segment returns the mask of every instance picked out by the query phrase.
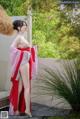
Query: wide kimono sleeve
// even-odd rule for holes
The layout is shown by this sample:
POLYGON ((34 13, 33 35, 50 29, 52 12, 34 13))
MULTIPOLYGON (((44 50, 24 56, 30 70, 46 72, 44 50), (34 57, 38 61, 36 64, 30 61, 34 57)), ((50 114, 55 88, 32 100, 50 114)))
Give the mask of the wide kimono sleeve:
MULTIPOLYGON (((13 78, 16 72, 16 69, 20 59, 21 53, 21 51, 16 48, 12 46, 10 48, 10 77, 13 78)), ((15 79, 18 80, 19 75, 18 72, 15 79)))

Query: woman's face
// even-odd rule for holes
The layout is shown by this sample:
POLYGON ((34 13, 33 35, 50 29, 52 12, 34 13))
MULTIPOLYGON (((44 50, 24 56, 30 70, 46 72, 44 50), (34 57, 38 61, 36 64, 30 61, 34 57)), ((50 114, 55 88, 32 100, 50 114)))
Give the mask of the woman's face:
POLYGON ((27 26, 25 22, 24 21, 23 25, 20 30, 22 31, 20 32, 23 32, 27 31, 27 26))

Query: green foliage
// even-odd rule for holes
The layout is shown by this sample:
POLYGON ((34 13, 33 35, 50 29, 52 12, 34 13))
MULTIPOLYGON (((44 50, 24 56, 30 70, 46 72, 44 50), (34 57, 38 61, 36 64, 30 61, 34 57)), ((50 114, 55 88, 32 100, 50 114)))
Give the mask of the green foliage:
POLYGON ((4 7, 9 15, 19 16, 18 15, 20 16, 21 15, 26 15, 28 7, 31 3, 31 0, 0 0, 0 4, 4 7))
POLYGON ((53 117, 55 116, 51 117, 48 117, 48 119, 80 119, 80 114, 78 113, 71 113, 73 114, 69 114, 65 116, 59 116, 53 117))
POLYGON ((35 13, 34 12, 33 19, 33 31, 32 29, 33 33, 33 44, 37 44, 38 46, 38 52, 40 57, 47 57, 45 56, 50 57, 56 57, 60 58, 59 51, 58 53, 56 42, 58 36, 56 32, 55 33, 55 29, 57 29, 57 25, 59 24, 59 19, 53 21, 53 15, 50 13, 46 13, 44 14, 40 13, 39 15, 35 13))
POLYGON ((56 8, 55 6, 57 5, 53 3, 57 3, 58 0, 54 1, 56 0, 32 0, 32 6, 33 10, 40 12, 43 12, 48 11, 49 12, 52 7, 53 9, 53 6, 56 8))
POLYGON ((56 116, 58 117, 48 117, 48 119, 64 119, 64 117, 60 116, 56 116))
POLYGON ((38 87, 40 90, 41 94, 47 94, 51 96, 56 96, 56 98, 61 100, 61 102, 65 103, 63 99, 65 99, 70 105, 73 111, 78 112, 80 112, 80 66, 79 68, 80 60, 79 62, 76 60, 69 60, 65 61, 66 60, 62 61, 61 61, 59 65, 58 63, 59 67, 56 65, 54 69, 50 68, 46 66, 44 69, 45 73, 44 71, 44 77, 41 73, 42 77, 41 75, 40 78, 42 83, 38 83, 38 87))
MULTIPOLYGON (((65 14, 68 12, 70 12, 69 16, 70 15, 72 14, 71 9, 71 7, 70 6, 68 11, 68 8, 64 11, 61 12, 59 9, 60 6, 59 5, 57 2, 53 1, 53 4, 48 3, 50 7, 50 5, 51 5, 51 9, 49 6, 46 11, 44 5, 40 6, 39 6, 41 3, 39 4, 40 1, 35 1, 38 6, 38 7, 35 6, 35 8, 33 7, 33 43, 35 42, 39 47, 39 56, 42 57, 51 57, 62 58, 71 59, 76 58, 80 58, 80 35, 79 31, 80 27, 79 24, 74 23, 76 24, 75 25, 71 23, 71 21, 70 17, 65 14), (44 34, 45 38, 45 44, 42 40, 41 38, 41 42, 40 41, 41 35, 38 42, 38 38, 36 42, 36 39, 38 36, 39 38, 38 33, 35 35, 35 31, 40 31, 42 33, 42 37, 44 34), (40 42, 41 45, 39 45, 39 42, 40 42), (34 36, 35 36, 36 37, 35 39, 34 36), (38 9, 37 11, 35 10, 38 9), (49 46, 48 44, 49 42, 49 46)), ((79 16, 74 19, 77 23, 79 22, 79 16), (78 20, 75 20, 76 19, 78 20)), ((36 3, 32 4, 34 5, 36 3)), ((42 1, 44 2, 44 0, 42 1)), ((43 3, 44 4, 46 3, 43 3)))

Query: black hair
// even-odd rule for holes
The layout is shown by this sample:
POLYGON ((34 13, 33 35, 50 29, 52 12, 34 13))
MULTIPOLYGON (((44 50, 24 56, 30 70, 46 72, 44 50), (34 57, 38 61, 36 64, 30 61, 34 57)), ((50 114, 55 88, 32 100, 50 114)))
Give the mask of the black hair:
POLYGON ((16 20, 14 21, 13 22, 13 29, 19 31, 18 27, 20 27, 21 28, 24 24, 25 23, 27 27, 27 23, 24 21, 20 20, 16 20))

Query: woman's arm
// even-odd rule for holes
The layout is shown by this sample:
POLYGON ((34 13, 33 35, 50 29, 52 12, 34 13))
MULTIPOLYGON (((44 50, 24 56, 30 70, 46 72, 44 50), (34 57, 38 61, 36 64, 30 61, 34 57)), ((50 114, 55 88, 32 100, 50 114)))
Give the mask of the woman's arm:
POLYGON ((12 43, 11 46, 12 47, 18 48, 18 44, 20 41, 20 40, 19 36, 17 36, 12 43))

